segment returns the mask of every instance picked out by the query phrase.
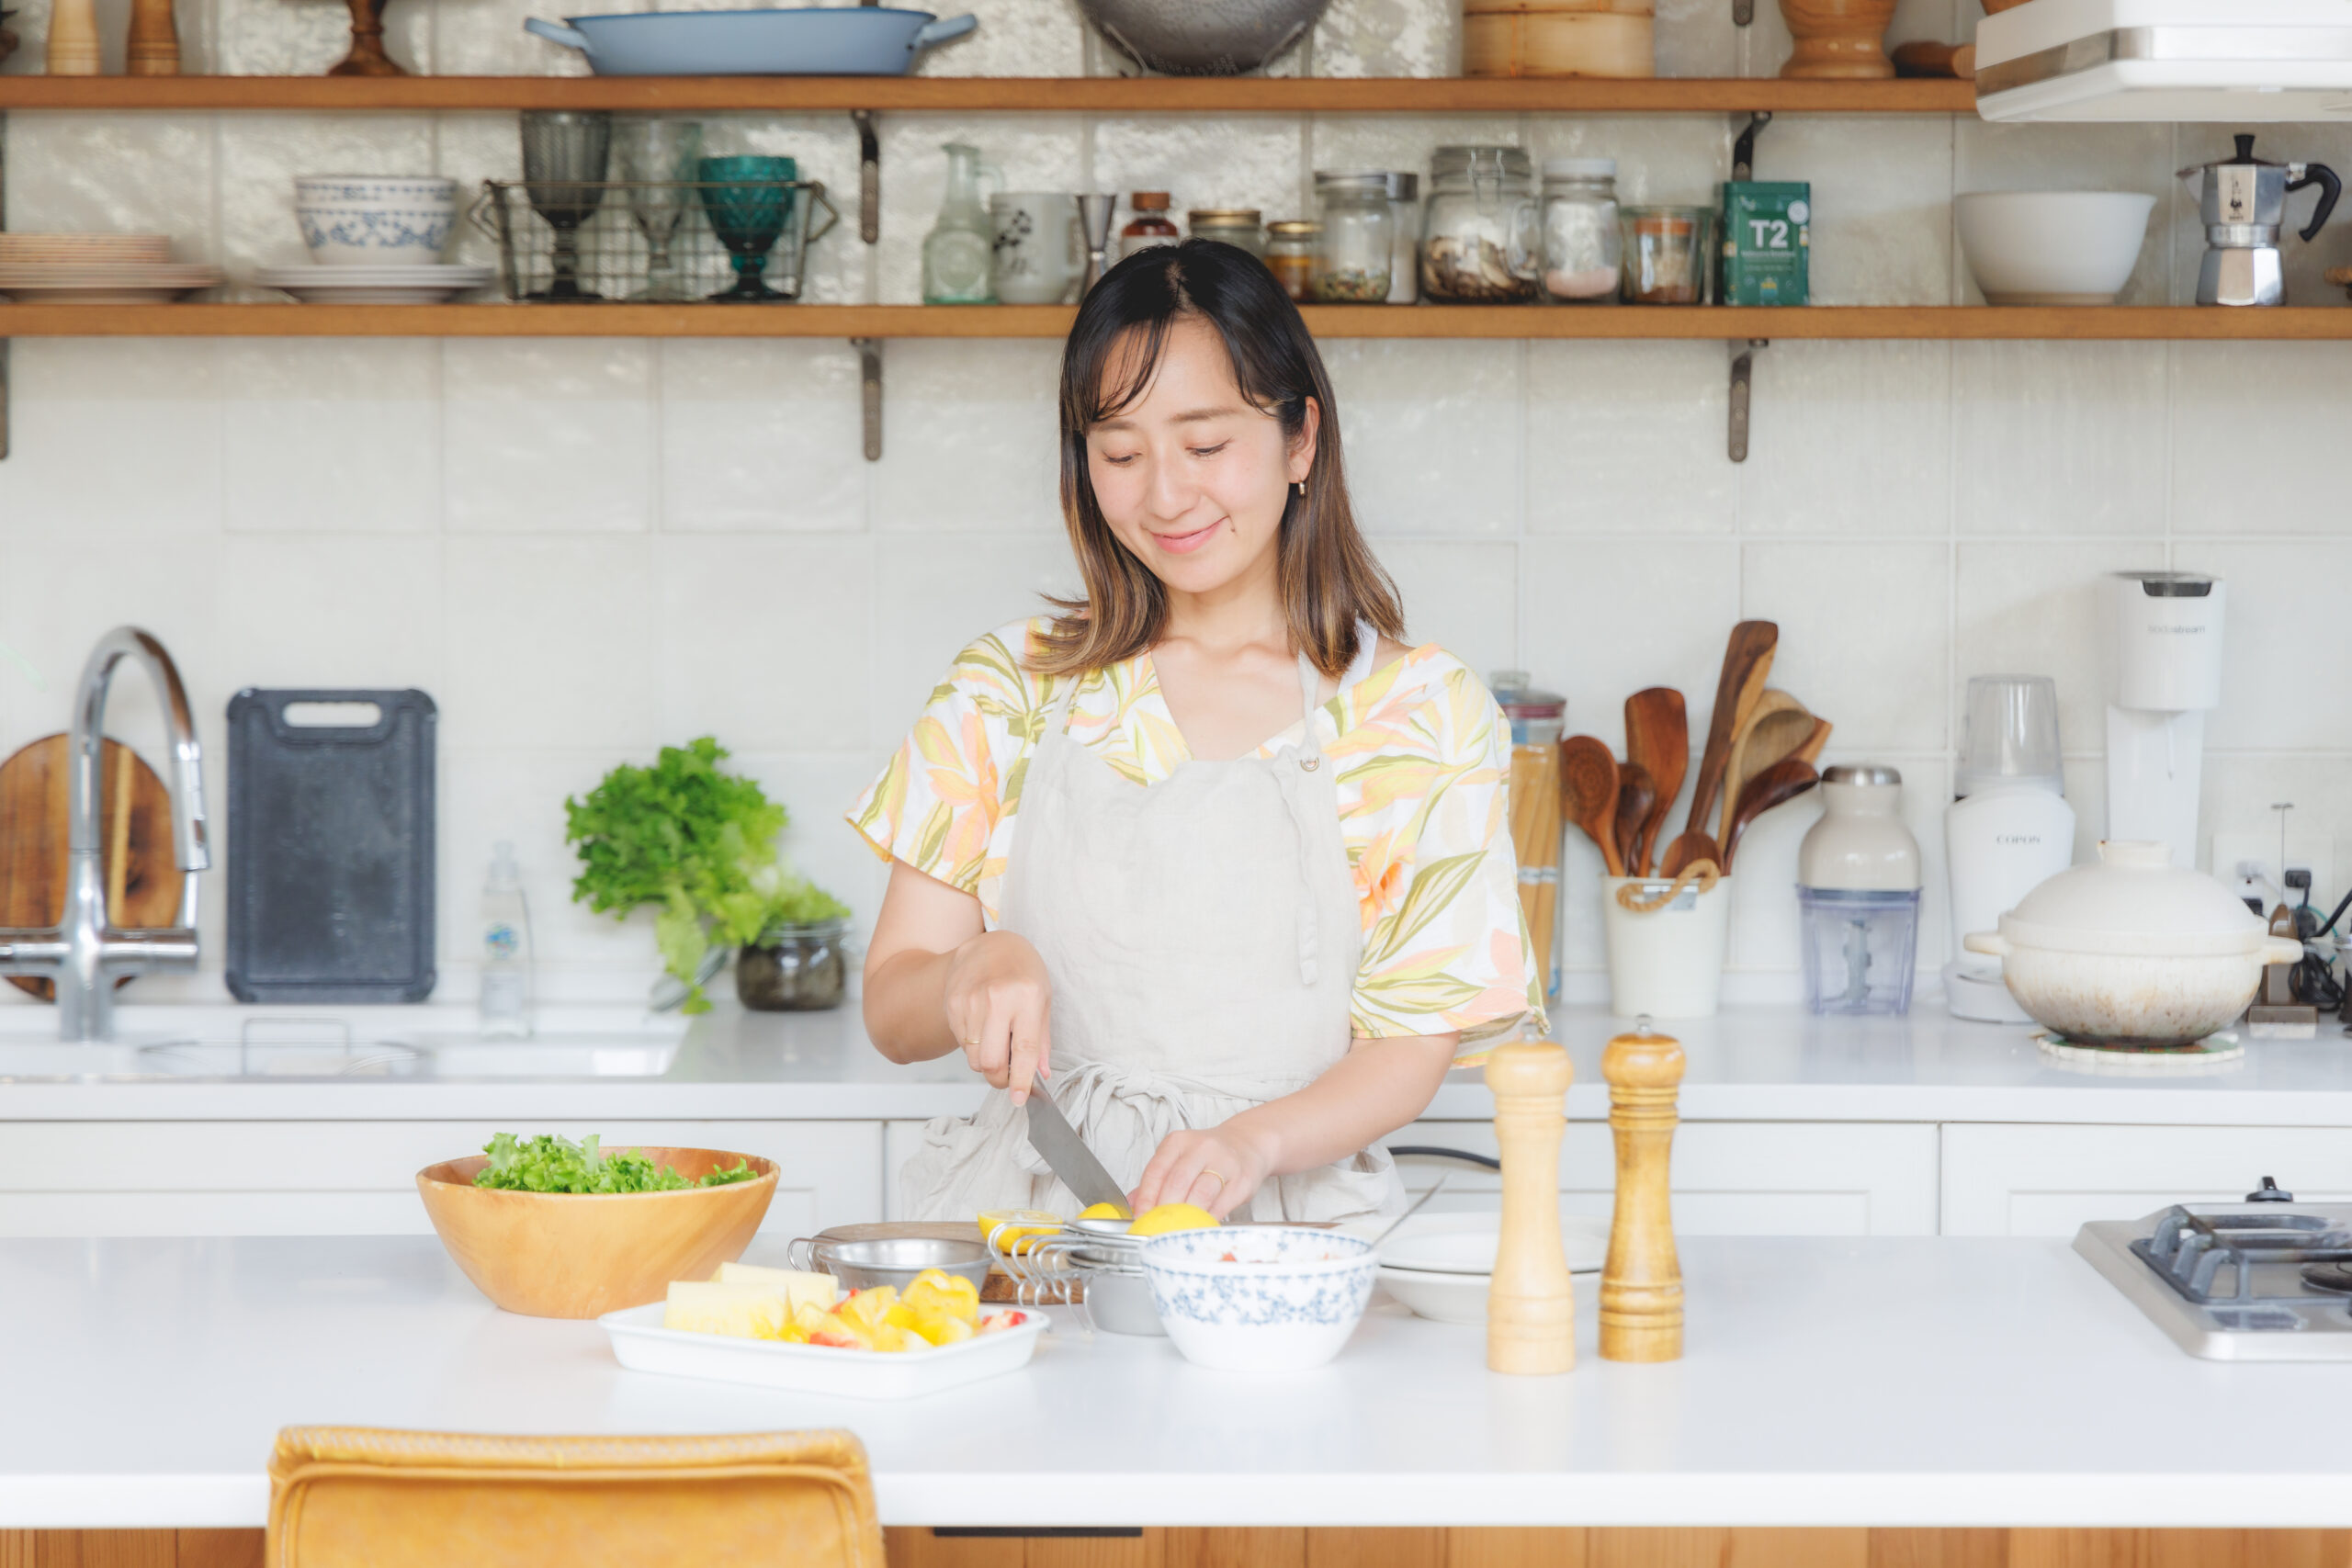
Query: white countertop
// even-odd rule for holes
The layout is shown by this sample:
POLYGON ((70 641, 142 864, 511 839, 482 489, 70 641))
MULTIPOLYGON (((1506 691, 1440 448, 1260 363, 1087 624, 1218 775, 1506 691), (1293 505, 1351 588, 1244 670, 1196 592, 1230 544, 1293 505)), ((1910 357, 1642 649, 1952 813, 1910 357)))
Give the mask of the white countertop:
MULTIPOLYGON (((1690 1062, 1680 1101, 1685 1119, 1712 1121, 2027 1122, 2078 1123, 2352 1126, 2352 1044, 2329 1020, 2314 1041, 2247 1041, 2245 1058, 2198 1076, 2121 1076, 2084 1071, 2045 1058, 2024 1028, 1959 1022, 1930 998, 1905 1020, 1819 1019, 1793 1007, 1736 1008, 1713 1020, 1665 1026, 1683 1041, 1690 1062)), ((0 1038, 0 1120, 254 1120, 596 1118, 889 1120, 969 1113, 983 1092, 957 1057, 906 1067, 885 1062, 866 1043, 855 1006, 816 1014, 756 1014, 728 1004, 695 1021, 669 1071, 657 1077, 106 1079, 12 1070, 9 1043, 54 1014, 10 1008, 0 1038)), ((1600 1120, 1607 1111, 1598 1056, 1608 1036, 1626 1026, 1595 1008, 1567 1008, 1555 1014, 1555 1032, 1569 1043, 1578 1075, 1567 1106, 1573 1119, 1600 1120)), ((1464 1072, 1444 1086, 1427 1115, 1436 1119, 1486 1120, 1492 1101, 1476 1075, 1464 1072)), ((220 1009, 231 1022, 268 1010, 220 1009)), ((137 1028, 141 1009, 123 1008, 124 1028, 137 1028)))
POLYGON ((2342 1430, 2352 1365, 2217 1364, 2184 1355, 2060 1241, 1950 1239, 1687 1239, 1688 1355, 1679 1363, 1630 1367, 1594 1359, 1592 1277, 1579 1277, 1582 1366, 1564 1377, 1521 1380, 1485 1371, 1482 1330, 1432 1325, 1380 1302, 1333 1365, 1284 1377, 1219 1374, 1189 1366, 1165 1340, 1088 1336, 1065 1320, 1023 1371, 926 1399, 888 1404, 808 1397, 620 1371, 596 1325, 514 1317, 489 1306, 427 1238, 0 1241, 1 1528, 255 1527, 266 1517, 266 1458, 281 1425, 325 1423, 501 1432, 691 1432, 847 1427, 869 1448, 884 1522, 916 1525, 1625 1525, 2334 1527, 2352 1526, 2352 1469, 2342 1430))

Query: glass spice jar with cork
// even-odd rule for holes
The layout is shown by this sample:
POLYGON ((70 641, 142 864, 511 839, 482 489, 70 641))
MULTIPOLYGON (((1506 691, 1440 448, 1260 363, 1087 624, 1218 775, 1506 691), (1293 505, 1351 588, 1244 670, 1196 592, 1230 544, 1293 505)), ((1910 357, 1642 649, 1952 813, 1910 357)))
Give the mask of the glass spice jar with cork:
POLYGON ((1267 224, 1263 261, 1294 302, 1305 303, 1312 300, 1317 251, 1323 227, 1316 220, 1286 220, 1267 224))
POLYGON ((1132 219, 1121 231, 1119 238, 1119 255, 1122 260, 1153 245, 1176 243, 1182 236, 1167 215, 1170 205, 1170 194, 1164 191, 1137 191, 1131 194, 1132 219))
POLYGON ((1261 222, 1261 209, 1206 209, 1191 210, 1188 214, 1188 227, 1191 238, 1217 241, 1238 246, 1262 259, 1265 254, 1266 237, 1261 222))
POLYGON ((1390 194, 1390 175, 1385 172, 1317 172, 1315 177, 1321 228, 1315 260, 1311 294, 1317 301, 1338 303, 1380 303, 1387 299, 1391 288, 1395 227, 1390 194))
POLYGON ((1621 219, 1623 236, 1623 298, 1629 303, 1682 305, 1704 303, 1711 264, 1713 209, 1701 207, 1661 206, 1623 209, 1621 219))

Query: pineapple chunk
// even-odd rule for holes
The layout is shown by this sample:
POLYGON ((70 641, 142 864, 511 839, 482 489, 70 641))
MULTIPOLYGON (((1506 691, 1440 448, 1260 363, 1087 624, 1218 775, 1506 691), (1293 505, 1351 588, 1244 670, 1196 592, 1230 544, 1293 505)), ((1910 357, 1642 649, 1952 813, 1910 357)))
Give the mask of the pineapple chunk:
POLYGON ((672 1281, 668 1288, 663 1324, 665 1328, 752 1338, 772 1338, 779 1336, 793 1314, 784 1295, 765 1284, 709 1281, 672 1281))
POLYGON ((766 1268, 734 1262, 722 1263, 716 1277, 718 1282, 761 1283, 784 1295, 795 1309, 805 1302, 821 1308, 831 1308, 839 1292, 837 1283, 831 1275, 766 1268))
POLYGON ((967 1324, 977 1324, 978 1316, 978 1291, 967 1278, 948 1275, 937 1269, 925 1269, 910 1284, 902 1301, 906 1306, 919 1313, 943 1313, 961 1319, 967 1324))

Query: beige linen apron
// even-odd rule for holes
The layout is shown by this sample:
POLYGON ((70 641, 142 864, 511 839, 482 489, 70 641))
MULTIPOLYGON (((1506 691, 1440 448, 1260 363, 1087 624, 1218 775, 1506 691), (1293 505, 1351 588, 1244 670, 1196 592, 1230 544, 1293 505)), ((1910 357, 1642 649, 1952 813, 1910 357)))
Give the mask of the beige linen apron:
MULTIPOLYGON (((1304 1088, 1341 1058, 1351 1046, 1351 997, 1363 946, 1360 912, 1339 819, 1335 771, 1316 737, 1317 672, 1303 656, 1298 662, 1306 720, 1302 746, 1265 759, 1185 762, 1148 788, 1122 777, 1066 734, 1075 679, 1052 706, 1028 767, 1007 876, 1002 924, 1035 946, 1051 978, 1051 1078, 1046 1089, 1114 1179, 1130 1190, 1169 1132, 1213 1127, 1246 1109, 1304 1088)), ((967 1219, 987 1209, 1035 1206, 1070 1215, 1080 1206, 1026 1140, 1026 1114, 997 1089, 972 1118, 934 1120, 901 1175, 902 1213, 914 1219, 967 1219)), ((1399 1207, 1392 1160, 1377 1147, 1329 1167, 1267 1180, 1241 1218, 1340 1219, 1399 1207)))

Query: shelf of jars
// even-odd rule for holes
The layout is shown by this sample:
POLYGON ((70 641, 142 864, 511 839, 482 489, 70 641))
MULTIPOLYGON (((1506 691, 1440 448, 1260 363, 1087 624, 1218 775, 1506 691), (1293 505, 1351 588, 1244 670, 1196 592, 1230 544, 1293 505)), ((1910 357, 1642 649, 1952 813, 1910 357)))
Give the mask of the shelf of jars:
MULTIPOLYGON (((634 337, 897 339, 1054 339, 1067 335, 1075 310, 1067 306, 526 304, 355 305, 198 302, 135 305, 0 304, 0 337, 634 337)), ((1308 305, 1302 311, 1318 339, 1861 341, 2352 341, 2352 308, 2335 306, 2238 310, 2189 307, 1859 307, 1308 305)))
POLYGON ((1203 113, 1467 114, 1520 113, 1782 113, 1945 114, 1974 112, 1973 83, 1954 80, 1816 81, 1776 79, 1161 78, 481 76, 311 77, 188 75, 154 77, 0 75, 0 110, 294 110, 324 111, 554 109, 639 111, 741 111, 1088 112, 1126 115, 1203 113))

